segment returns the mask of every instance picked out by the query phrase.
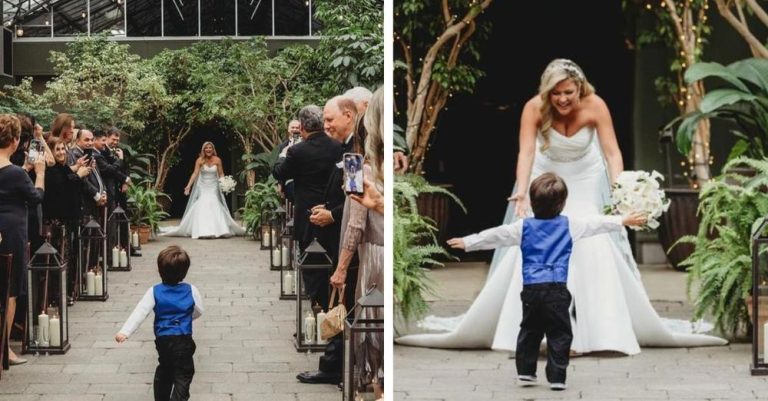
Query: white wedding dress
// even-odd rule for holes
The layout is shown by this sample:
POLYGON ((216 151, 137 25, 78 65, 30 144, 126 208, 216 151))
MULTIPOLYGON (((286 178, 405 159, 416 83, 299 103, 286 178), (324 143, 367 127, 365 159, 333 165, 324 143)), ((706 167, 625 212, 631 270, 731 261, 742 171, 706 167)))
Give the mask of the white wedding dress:
MULTIPOLYGON (((721 345, 728 343, 720 338, 702 334, 693 334, 690 322, 661 319, 653 308, 645 291, 629 246, 626 231, 619 233, 597 235, 574 243, 570 263, 567 285, 573 297, 571 314, 573 334, 572 350, 581 353, 610 350, 630 355, 640 353, 640 346, 679 347, 721 345)), ((522 311, 520 293, 522 289, 521 254, 519 246, 496 249, 486 283, 466 314, 456 318, 429 318, 422 322, 423 327, 448 331, 447 333, 406 335, 396 340, 399 344, 435 348, 491 348, 497 350, 515 351, 522 311)), ((540 136, 532 169, 531 180, 545 172, 554 172, 565 180, 569 191, 563 215, 580 216, 602 214, 602 207, 609 203, 609 184, 606 167, 595 128, 585 126, 570 138, 550 130, 550 149, 540 152, 540 136)), ((512 203, 507 210, 504 222, 509 223, 515 220, 512 203)))
POLYGON ((187 206, 179 226, 164 228, 162 236, 190 237, 194 239, 201 238, 210 238, 227 237, 245 234, 245 230, 236 223, 232 218, 222 193, 219 188, 218 175, 218 170, 216 166, 208 166, 204 164, 201 168, 197 179, 192 189, 187 206))

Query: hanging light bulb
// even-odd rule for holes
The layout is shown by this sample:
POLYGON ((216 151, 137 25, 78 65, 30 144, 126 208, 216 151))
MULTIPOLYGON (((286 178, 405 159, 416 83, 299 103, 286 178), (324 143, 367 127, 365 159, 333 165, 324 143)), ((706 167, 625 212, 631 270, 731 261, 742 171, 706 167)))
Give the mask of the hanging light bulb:
POLYGON ((50 24, 48 19, 46 17, 44 22, 47 27, 49 24, 50 24))
POLYGON ((123 1, 122 0, 118 0, 116 1, 118 5, 122 5, 123 1))
POLYGON ((86 18, 87 15, 85 11, 82 11, 81 14, 82 18, 86 18))
POLYGON ((24 33, 23 28, 22 26, 17 26, 16 32, 16 36, 18 37, 22 37, 24 33))

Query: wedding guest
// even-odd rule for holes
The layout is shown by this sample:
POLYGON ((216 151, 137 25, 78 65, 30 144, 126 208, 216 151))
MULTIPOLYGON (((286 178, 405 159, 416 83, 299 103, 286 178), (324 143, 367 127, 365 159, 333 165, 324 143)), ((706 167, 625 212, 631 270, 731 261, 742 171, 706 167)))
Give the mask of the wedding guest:
POLYGON ((153 386, 155 401, 165 400, 184 401, 190 398, 190 386, 195 372, 193 356, 197 346, 192 337, 192 321, 202 315, 204 307, 199 290, 193 285, 183 282, 190 267, 190 259, 187 253, 180 247, 174 245, 166 248, 160 252, 157 259, 158 271, 162 282, 148 289, 141 300, 115 337, 116 342, 123 343, 132 335, 151 312, 155 313, 154 326, 155 342, 159 363, 156 369, 153 386))
MULTIPOLYGON (((289 122, 288 127, 288 134, 286 140, 279 145, 277 150, 279 155, 286 147, 299 143, 301 141, 300 122, 294 119, 289 122)), ((289 202, 294 202, 294 184, 292 178, 284 181, 279 181, 280 190, 289 202)))
MULTIPOLYGON (((345 230, 341 240, 342 245, 336 269, 330 280, 332 286, 340 289, 347 285, 349 267, 357 251, 360 260, 357 274, 352 277, 356 282, 354 299, 358 300, 374 288, 384 292, 384 232, 383 201, 379 202, 382 206, 381 210, 370 210, 364 205, 348 198, 345 202, 341 227, 345 230)), ((363 119, 367 134, 365 145, 365 159, 364 172, 368 185, 380 194, 384 186, 383 167, 384 154, 382 134, 383 130, 383 106, 384 102, 383 89, 379 88, 374 94, 363 119)), ((383 392, 383 362, 380 358, 383 354, 383 336, 374 334, 365 334, 357 339, 363 346, 355 347, 366 351, 355 355, 356 361, 355 366, 365 367, 365 371, 355 376, 360 382, 352 384, 357 388, 368 385, 373 386, 377 395, 383 392)), ((366 319, 383 318, 381 310, 356 318, 366 319)))
POLYGON ((68 150, 69 150, 73 143, 75 131, 75 121, 72 115, 65 113, 59 113, 51 124, 51 129, 50 136, 61 138, 68 150))
POLYGON ((622 216, 597 215, 582 219, 567 217, 560 214, 565 206, 568 190, 563 179, 552 173, 544 173, 531 182, 529 197, 534 217, 521 219, 511 224, 503 225, 461 238, 448 239, 448 244, 453 248, 471 251, 519 245, 522 253, 523 290, 520 294, 523 307, 523 315, 517 340, 515 359, 519 386, 531 386, 537 383, 536 371, 540 345, 545 334, 547 339, 547 356, 546 375, 551 389, 557 391, 566 389, 566 369, 569 363, 570 349, 573 337, 569 309, 572 298, 566 286, 571 252, 573 243, 583 238, 609 232, 619 232, 626 225, 642 226, 648 219, 640 213, 622 216))
MULTIPOLYGON (((118 127, 110 127, 107 131, 107 146, 109 149, 111 154, 122 162, 122 168, 121 172, 127 177, 130 178, 130 174, 128 162, 125 159, 124 151, 119 147, 120 143, 122 132, 118 127)), ((128 211, 127 202, 127 198, 126 194, 129 186, 133 184, 131 180, 118 185, 115 202, 120 205, 124 210, 128 211)))
POLYGON ((357 110, 357 115, 363 115, 365 112, 373 95, 373 93, 367 88, 358 86, 348 90, 341 96, 350 99, 355 103, 357 110))
POLYGON ((68 155, 68 164, 75 170, 74 166, 77 165, 79 160, 84 158, 91 170, 91 174, 84 178, 86 185, 82 194, 82 202, 83 216, 91 216, 101 222, 99 209, 107 204, 107 198, 106 189, 99 170, 96 164, 94 153, 93 133, 87 129, 80 129, 76 135, 76 141, 74 146, 70 148, 68 155))
MULTIPOLYGON (((24 169, 11 163, 10 157, 16 150, 19 144, 21 129, 20 121, 16 116, 5 114, 0 114, 0 234, 4 240, 0 244, 0 253, 12 254, 11 281, 10 288, 0 288, 0 291, 9 295, 9 300, 6 310, 7 331, 2 334, 7 341, 16 311, 16 298, 26 294, 26 274, 28 230, 27 216, 29 207, 34 207, 43 200, 45 175, 45 158, 41 157, 35 160, 34 169, 36 174, 34 185, 24 169)), ((9 346, 8 351, 10 365, 25 363, 24 359, 18 357, 9 346)))
POLYGON ((113 153, 108 144, 109 139, 106 132, 102 130, 96 130, 93 132, 94 138, 94 147, 98 152, 94 153, 94 158, 106 189, 106 193, 108 201, 108 212, 114 209, 116 202, 115 202, 117 193, 124 189, 126 186, 131 184, 131 179, 124 172, 123 160, 113 153))

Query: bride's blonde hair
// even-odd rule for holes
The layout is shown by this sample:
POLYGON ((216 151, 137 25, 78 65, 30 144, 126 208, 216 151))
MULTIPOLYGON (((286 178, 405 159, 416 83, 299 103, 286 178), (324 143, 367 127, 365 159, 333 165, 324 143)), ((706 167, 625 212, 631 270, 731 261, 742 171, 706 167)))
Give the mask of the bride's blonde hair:
POLYGON ((216 150, 215 146, 212 142, 208 141, 207 141, 203 143, 199 156, 200 159, 204 159, 205 157, 205 153, 204 151, 206 146, 209 145, 212 147, 213 152, 213 156, 218 156, 216 150))
POLYGON ((580 67, 572 61, 567 59, 555 59, 548 64, 541 77, 539 91, 539 95, 542 101, 540 110, 541 116, 541 121, 540 132, 543 139, 543 143, 540 150, 544 151, 549 148, 550 143, 549 132, 552 125, 553 117, 553 112, 550 98, 550 93, 557 84, 567 79, 571 79, 577 86, 579 93, 579 100, 596 92, 594 87, 589 83, 580 67))

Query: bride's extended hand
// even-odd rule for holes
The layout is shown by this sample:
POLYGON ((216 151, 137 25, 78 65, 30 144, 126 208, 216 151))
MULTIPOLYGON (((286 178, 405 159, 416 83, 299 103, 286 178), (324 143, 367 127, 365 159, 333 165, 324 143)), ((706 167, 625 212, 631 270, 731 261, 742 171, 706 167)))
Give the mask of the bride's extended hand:
POLYGON ((511 196, 507 199, 510 202, 515 202, 515 216, 520 217, 526 217, 527 214, 530 207, 530 203, 528 197, 523 194, 518 193, 511 196))
POLYGON ((189 196, 191 188, 188 186, 184 188, 184 194, 185 196, 189 196))

